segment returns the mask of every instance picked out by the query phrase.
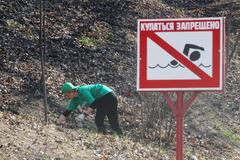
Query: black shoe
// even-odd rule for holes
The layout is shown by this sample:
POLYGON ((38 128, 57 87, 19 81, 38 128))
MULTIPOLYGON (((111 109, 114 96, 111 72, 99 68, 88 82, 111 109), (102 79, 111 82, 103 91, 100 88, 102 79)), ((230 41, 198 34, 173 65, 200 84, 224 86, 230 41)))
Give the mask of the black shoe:
POLYGON ((119 136, 123 136, 123 133, 121 129, 116 129, 118 130, 113 130, 113 134, 117 134, 119 136))
POLYGON ((106 134, 106 130, 105 127, 102 127, 98 128, 98 133, 100 133, 105 135, 106 134))

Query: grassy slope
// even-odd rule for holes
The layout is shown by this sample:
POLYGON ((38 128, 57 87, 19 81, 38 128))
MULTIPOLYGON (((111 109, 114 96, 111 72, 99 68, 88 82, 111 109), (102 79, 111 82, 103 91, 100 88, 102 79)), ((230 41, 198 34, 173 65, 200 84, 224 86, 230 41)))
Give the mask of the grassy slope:
POLYGON ((65 127, 57 126, 52 122, 56 119, 53 117, 49 117, 49 125, 44 126, 41 121, 42 109, 41 102, 35 101, 30 103, 32 110, 31 114, 27 115, 17 115, 7 112, 0 112, 0 137, 2 137, 0 141, 0 153, 1 159, 67 159, 90 159, 88 160, 97 159, 158 159, 157 149, 150 145, 145 145, 132 141, 126 137, 120 138, 116 136, 97 134, 94 130, 94 128, 89 129, 82 129, 71 124, 72 123, 71 119, 65 127), (34 116, 33 110, 39 114, 34 116))
MULTIPOLYGON (((30 159, 42 158, 47 159, 52 158, 87 159, 96 159, 104 155, 121 159, 121 156, 130 157, 127 159, 146 159, 143 155, 151 159, 156 159, 156 149, 131 141, 131 137, 122 139, 105 136, 97 135, 92 131, 88 131, 72 127, 62 128, 52 124, 57 115, 53 115, 49 126, 43 126, 40 122, 39 114, 40 116, 42 106, 36 102, 25 105, 31 99, 40 78, 40 62, 37 54, 37 23, 36 2, 28 3, 25 2, 22 7, 13 3, 8 6, 14 6, 14 11, 10 8, 4 11, 5 17, 0 21, 1 45, 0 52, 1 84, 6 86, 7 93, 1 94, 1 111, 3 107, 4 112, 0 112, 1 125, 0 137, 5 137, 0 140, 0 156, 6 159, 22 159, 25 157, 30 157, 30 159), (17 116, 9 112, 4 111, 8 107, 16 109, 21 113, 30 108, 32 110, 29 115, 22 114, 17 116)), ((144 4, 128 1, 120 4, 127 10, 121 11, 121 6, 119 10, 113 11, 115 15, 109 16, 111 10, 102 3, 92 5, 88 4, 83 8, 79 10, 70 5, 50 6, 49 27, 48 31, 49 41, 48 51, 50 52, 47 63, 48 75, 48 84, 50 95, 58 97, 58 85, 65 80, 92 82, 98 81, 106 83, 115 88, 123 97, 127 96, 134 97, 135 83, 135 58, 136 18, 182 17, 185 16, 184 12, 171 6, 153 1, 149 1, 144 4), (75 67, 63 59, 70 58, 75 65, 79 50, 83 53, 81 68, 85 68, 82 70, 75 70, 71 75, 68 68, 75 67), (91 44, 83 50, 75 42, 76 39, 83 43, 91 44), (104 78, 110 73, 106 71, 110 68, 113 72, 112 77, 104 78), (112 59, 103 57, 112 57, 113 61, 109 64, 111 67, 104 65, 112 59), (96 69, 103 73, 99 76, 94 75, 96 69), (102 34, 107 32, 109 33, 106 37, 102 34), (91 38, 86 40, 86 36, 91 38), (111 80, 113 76, 116 80, 111 80), (94 47, 95 43, 99 44, 94 47), (69 53, 70 57, 66 57, 69 53), (91 26, 94 26, 92 31, 91 26), (89 68, 85 66, 92 66, 89 68)), ((196 154, 203 159, 219 159, 223 157, 230 159, 240 156, 238 136, 240 132, 238 118, 234 118, 231 113, 227 113, 226 117, 222 115, 223 110, 220 106, 224 106, 222 99, 213 95, 204 94, 200 98, 190 110, 186 118, 187 130, 191 135, 187 139, 186 154, 189 155, 193 154, 192 148, 195 148, 196 154), (204 138, 195 139, 197 136, 200 136, 204 138)), ((119 5, 106 0, 109 5, 119 5)), ((165 152, 172 156, 173 150, 165 152)), ((6 9, 1 6, 0 11, 6 9)), ((193 12, 197 15, 198 11, 193 12)))

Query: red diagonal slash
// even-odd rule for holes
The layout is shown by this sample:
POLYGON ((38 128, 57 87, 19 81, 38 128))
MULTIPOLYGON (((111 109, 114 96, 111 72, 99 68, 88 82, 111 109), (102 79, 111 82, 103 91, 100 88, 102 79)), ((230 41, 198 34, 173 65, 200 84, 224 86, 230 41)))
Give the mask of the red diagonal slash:
POLYGON ((211 80, 211 77, 199 68, 188 59, 179 52, 174 48, 170 45, 164 40, 153 32, 149 32, 147 36, 148 37, 156 43, 161 47, 168 53, 173 57, 180 62, 189 69, 203 80, 211 80))

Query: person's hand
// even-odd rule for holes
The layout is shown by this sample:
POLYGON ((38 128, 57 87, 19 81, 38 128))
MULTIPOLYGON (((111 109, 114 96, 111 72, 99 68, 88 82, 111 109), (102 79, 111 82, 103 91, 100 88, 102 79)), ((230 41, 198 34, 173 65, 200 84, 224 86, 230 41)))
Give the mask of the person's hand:
POLYGON ((87 109, 82 112, 86 115, 84 116, 86 116, 90 115, 93 111, 93 109, 89 107, 87 109))
POLYGON ((66 119, 67 118, 63 115, 59 115, 61 116, 57 119, 57 124, 60 125, 64 124, 66 119))

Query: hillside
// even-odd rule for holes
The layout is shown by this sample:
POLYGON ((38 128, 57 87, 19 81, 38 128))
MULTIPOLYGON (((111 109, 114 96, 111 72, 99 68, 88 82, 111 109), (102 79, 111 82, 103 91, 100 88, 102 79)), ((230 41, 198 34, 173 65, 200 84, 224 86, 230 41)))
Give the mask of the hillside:
POLYGON ((199 160, 216 160, 223 159, 236 160, 240 159, 240 79, 240 46, 236 43, 239 36, 240 20, 240 1, 234 1, 190 1, 170 1, 164 0, 160 1, 124 0, 120 1, 108 0, 97 1, 91 0, 52 0, 47 2, 47 25, 46 29, 47 41, 46 54, 47 85, 49 101, 49 122, 48 126, 43 126, 43 115, 40 59, 38 38, 39 30, 39 2, 35 0, 19 0, 13 1, 1 0, 0 5, 0 96, 0 155, 2 159, 137 159, 173 159, 175 147, 174 140, 168 140, 163 136, 159 136, 159 132, 165 133, 175 127, 168 109, 163 105, 165 114, 161 120, 150 114, 160 110, 159 103, 164 104, 158 93, 136 93, 136 40, 137 18, 168 18, 191 17, 226 16, 228 23, 227 27, 229 40, 228 53, 234 53, 229 59, 225 93, 202 93, 186 115, 185 150, 186 159, 196 155, 199 160), (102 83, 111 86, 117 93, 119 100, 120 119, 125 136, 121 138, 109 135, 103 136, 96 133, 92 116, 87 122, 89 125, 83 128, 79 128, 74 120, 75 113, 68 119, 68 123, 64 126, 58 126, 54 123, 62 108, 66 103, 59 91, 61 84, 66 81, 71 81, 76 84, 87 83, 102 83), (159 124, 163 124, 163 130, 157 130, 159 124), (149 121, 156 124, 148 125, 149 121))

